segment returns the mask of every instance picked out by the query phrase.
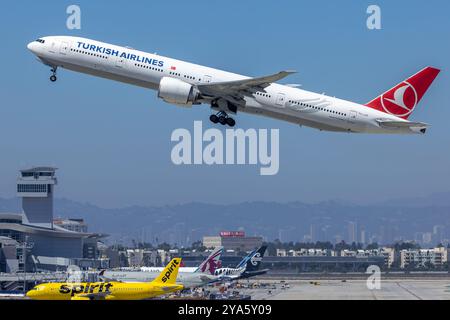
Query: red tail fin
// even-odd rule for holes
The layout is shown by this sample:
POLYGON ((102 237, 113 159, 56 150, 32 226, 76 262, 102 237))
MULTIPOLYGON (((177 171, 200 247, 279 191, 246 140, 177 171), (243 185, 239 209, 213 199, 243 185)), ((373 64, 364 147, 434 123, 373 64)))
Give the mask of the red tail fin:
POLYGON ((408 118, 422 98, 427 90, 441 70, 431 67, 427 67, 409 78, 370 102, 366 106, 404 119, 408 118))

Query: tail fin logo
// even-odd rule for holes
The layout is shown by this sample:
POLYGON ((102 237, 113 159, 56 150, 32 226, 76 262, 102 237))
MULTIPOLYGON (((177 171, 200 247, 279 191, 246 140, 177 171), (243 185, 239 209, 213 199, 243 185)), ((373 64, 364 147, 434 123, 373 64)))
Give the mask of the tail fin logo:
POLYGON ((262 260, 261 254, 258 251, 250 260, 250 261, 253 266, 257 266, 262 260))
POLYGON ((419 100, 417 92, 413 85, 405 81, 392 90, 386 93, 381 96, 381 102, 382 106, 386 113, 394 115, 400 117, 406 117, 412 113, 417 105, 419 100))
POLYGON ((200 271, 204 273, 207 271, 211 274, 214 274, 214 271, 218 268, 220 267, 220 260, 219 260, 222 253, 222 251, 220 250, 209 258, 201 267, 200 271))

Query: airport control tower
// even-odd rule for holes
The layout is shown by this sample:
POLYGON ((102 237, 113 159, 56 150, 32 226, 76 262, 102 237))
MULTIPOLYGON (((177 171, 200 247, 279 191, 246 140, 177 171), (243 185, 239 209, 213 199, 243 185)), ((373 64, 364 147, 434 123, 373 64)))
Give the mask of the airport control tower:
POLYGON ((44 228, 53 229, 53 196, 54 186, 58 183, 54 173, 58 168, 48 167, 34 167, 25 170, 21 170, 17 182, 17 196, 22 198, 22 206, 24 215, 23 220, 23 224, 44 228))

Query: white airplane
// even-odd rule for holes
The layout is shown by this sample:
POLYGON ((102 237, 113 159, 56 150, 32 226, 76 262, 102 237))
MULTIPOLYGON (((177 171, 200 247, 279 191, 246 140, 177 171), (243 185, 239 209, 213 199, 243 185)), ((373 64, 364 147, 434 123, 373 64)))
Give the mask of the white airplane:
MULTIPOLYGON (((179 274, 190 273, 205 273, 213 275, 215 270, 217 269, 220 264, 221 255, 223 254, 224 248, 223 246, 219 246, 213 249, 208 257, 197 267, 179 267, 179 274)), ((163 267, 141 267, 139 271, 153 273, 157 273, 156 276, 165 268, 163 267)))
MULTIPOLYGON (((223 247, 216 247, 211 253, 198 267, 191 268, 189 267, 179 267, 178 276, 177 281, 182 284, 186 288, 193 288, 206 285, 217 280, 215 273, 220 264, 220 259, 223 252, 223 247)), ((110 281, 129 282, 133 283, 140 282, 150 282, 157 278, 164 268, 143 267, 138 271, 127 271, 121 270, 117 271, 109 270, 103 270, 99 273, 99 277, 106 281, 110 281)))
POLYGON ((28 44, 28 49, 37 56, 42 63, 51 67, 52 74, 49 80, 56 81, 56 72, 59 67, 147 88, 157 90, 158 97, 169 103, 185 107, 202 104, 209 104, 217 113, 210 116, 211 122, 234 127, 235 121, 230 115, 242 112, 265 116, 327 131, 365 133, 406 134, 425 134, 428 124, 408 121, 408 118, 440 71, 432 67, 427 67, 366 104, 360 104, 299 89, 292 85, 283 85, 274 83, 293 73, 293 71, 284 71, 268 76, 252 78, 133 49, 79 37, 61 36, 42 37, 28 44))

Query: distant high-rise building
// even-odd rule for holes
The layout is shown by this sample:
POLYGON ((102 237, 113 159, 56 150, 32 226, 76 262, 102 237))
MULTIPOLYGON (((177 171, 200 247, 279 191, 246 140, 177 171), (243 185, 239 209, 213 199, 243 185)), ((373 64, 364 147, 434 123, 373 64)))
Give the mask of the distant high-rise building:
POLYGON ((351 221, 349 222, 348 223, 348 239, 349 243, 357 242, 357 223, 352 221, 351 221))
POLYGON ((316 240, 316 236, 315 227, 312 223, 310 226, 310 240, 311 242, 315 242, 316 240))
POLYGON ((441 225, 435 225, 433 228, 433 232, 432 237, 433 237, 432 241, 436 244, 443 242, 443 241, 445 237, 445 227, 441 225))
POLYGON ((365 244, 366 244, 366 233, 365 229, 361 228, 360 235, 360 243, 365 244))
POLYGON ((425 232, 427 233, 423 233, 422 238, 422 242, 424 245, 428 245, 432 243, 432 233, 430 232, 425 232))

